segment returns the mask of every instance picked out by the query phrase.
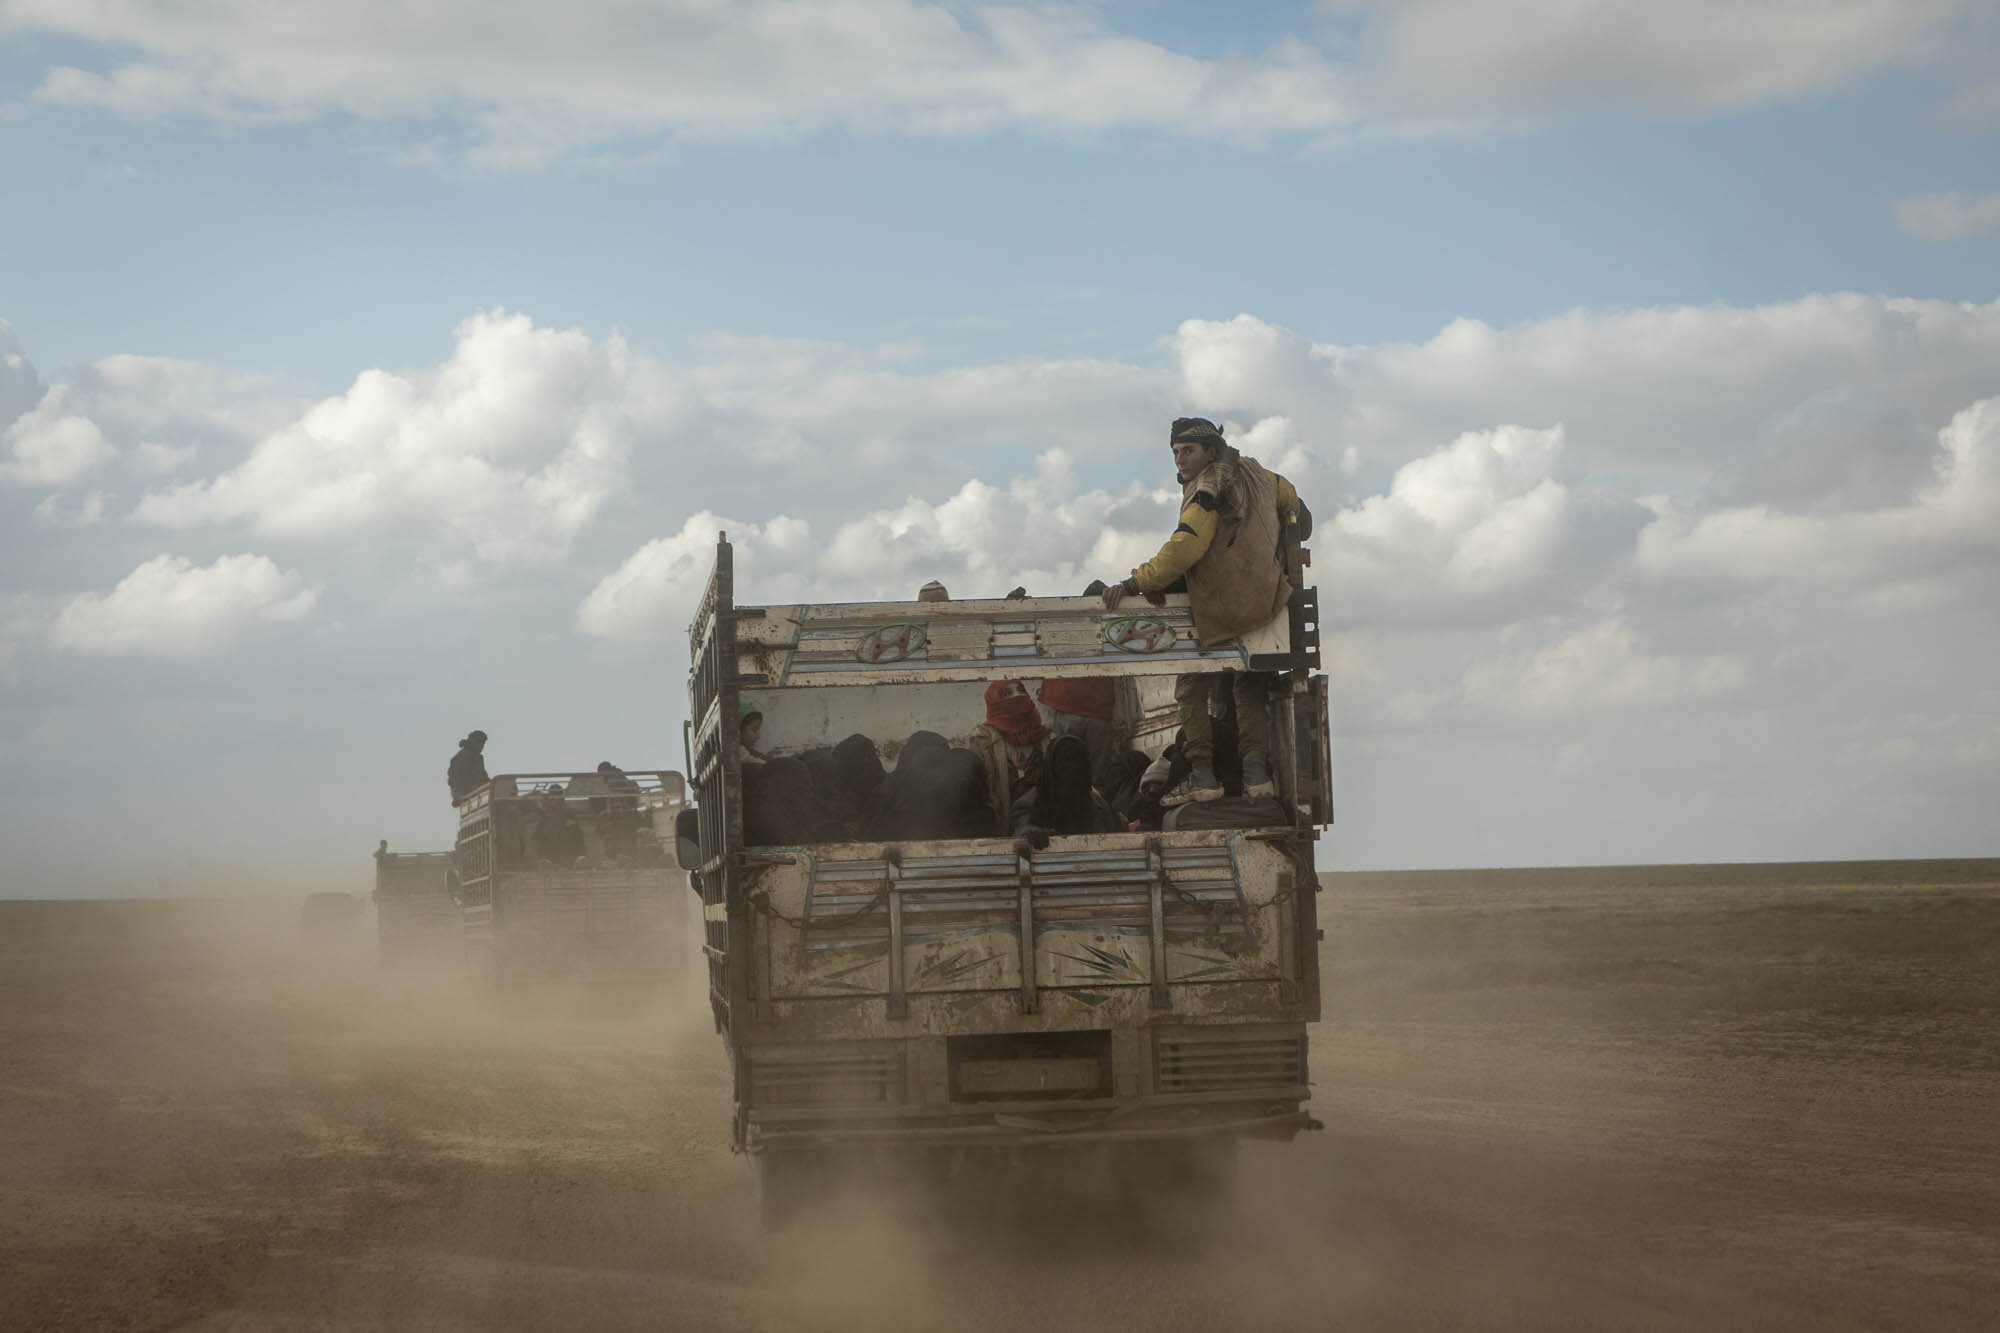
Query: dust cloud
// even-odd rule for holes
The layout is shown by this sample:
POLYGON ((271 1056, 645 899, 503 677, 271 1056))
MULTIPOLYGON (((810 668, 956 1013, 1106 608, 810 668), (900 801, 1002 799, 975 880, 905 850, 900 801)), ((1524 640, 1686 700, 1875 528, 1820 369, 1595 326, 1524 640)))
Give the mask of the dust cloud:
POLYGON ((1322 902, 1326 1020, 1311 1030, 1318 1135, 1243 1146, 1234 1193, 1202 1205, 1169 1190, 1121 1191, 1096 1153, 1056 1152, 1005 1169, 963 1158, 944 1179, 873 1166, 836 1187, 796 1229, 771 1237, 758 1230, 748 1164, 728 1151, 729 1077, 692 964, 649 996, 533 995, 498 1004, 452 964, 384 967, 372 917, 302 937, 299 894, 230 901, 0 902, 0 1270, 9 1274, 0 1325, 23 1328, 829 1329, 1626 1327, 1982 1327, 2000 1307, 2000 967, 2000 862, 1329 876, 1322 902))

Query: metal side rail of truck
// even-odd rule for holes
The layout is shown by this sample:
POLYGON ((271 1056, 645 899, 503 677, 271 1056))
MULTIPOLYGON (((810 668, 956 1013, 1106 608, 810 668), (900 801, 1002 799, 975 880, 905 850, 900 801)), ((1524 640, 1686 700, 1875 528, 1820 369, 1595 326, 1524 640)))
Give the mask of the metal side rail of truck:
POLYGON ((455 895, 451 852, 397 853, 388 851, 386 843, 375 853, 376 877, 373 899, 376 910, 380 956, 385 963, 396 966, 418 966, 460 961, 463 956, 463 926, 455 895))
POLYGON ((596 772, 499 775, 461 800, 455 856, 466 954, 475 971, 496 989, 565 984, 652 988, 669 978, 686 955, 681 906, 686 881, 673 856, 674 821, 685 803, 685 780, 675 771, 633 771, 610 778, 596 772))
POLYGON ((691 629, 691 768, 696 798, 676 849, 703 904, 711 1005, 733 1069, 735 1147, 753 1157, 765 1225, 782 1227, 832 1166, 903 1153, 936 1162, 990 1151, 1103 1146, 1139 1180, 1182 1168, 1227 1177, 1241 1137, 1285 1140, 1310 1127, 1307 1024, 1320 1016, 1314 843, 1331 817, 1326 682, 1318 668, 1316 594, 1301 584, 1308 554, 1292 548, 1293 604, 1266 629, 1206 652, 1197 646, 1185 595, 1106 611, 1097 598, 746 606, 737 603, 726 537, 691 629), (1155 754, 1173 741, 1173 681, 1185 672, 1268 672, 1272 769, 1281 790, 1268 826, 1056 836, 1043 849, 1009 835, 946 841, 842 841, 786 846, 746 845, 739 718, 759 712, 764 757, 801 754, 860 732, 880 742, 884 760, 918 729, 961 743, 982 719, 989 682, 1091 676, 1118 681, 1120 739, 1155 754))

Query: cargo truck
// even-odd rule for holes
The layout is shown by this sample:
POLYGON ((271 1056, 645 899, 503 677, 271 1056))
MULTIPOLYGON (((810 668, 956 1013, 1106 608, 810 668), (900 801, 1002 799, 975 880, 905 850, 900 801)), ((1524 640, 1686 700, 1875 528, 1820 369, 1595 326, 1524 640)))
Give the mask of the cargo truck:
POLYGON ((601 772, 504 774, 494 777, 458 803, 459 825, 455 853, 460 911, 468 960, 490 985, 504 990, 564 983, 648 991, 685 966, 684 911, 686 877, 673 860, 674 820, 685 803, 685 781, 676 771, 631 771, 608 776, 601 772))
POLYGON ((764 1223, 782 1227, 820 1188, 832 1165, 900 1156, 937 1165, 1046 1149, 1104 1148, 1114 1170, 1137 1178, 1226 1179, 1242 1138, 1286 1140, 1318 1124, 1311 1118, 1307 1025, 1319 1017, 1315 840, 1332 818, 1326 682, 1318 672, 1317 595, 1302 585, 1308 554, 1292 547, 1293 603, 1270 626, 1213 650, 1197 646, 1185 595, 1108 610, 1094 597, 781 605, 740 604, 726 534, 690 630, 691 809, 677 850, 702 901, 710 1003, 733 1072, 733 1145, 752 1159, 764 1223), (744 840, 744 765, 870 735, 890 760, 900 739, 928 729, 959 745, 982 718, 984 690, 991 681, 1103 676, 1117 681, 1123 740, 1154 755, 1174 740, 1173 681, 1184 672, 1271 672, 1270 727, 1278 800, 1261 826, 1096 833, 1035 841, 1008 835, 939 841, 841 840, 782 847, 744 840), (762 756, 742 752, 739 720, 758 712, 762 756))
POLYGON ((376 910, 380 956, 386 964, 411 966, 461 961, 464 953, 462 917, 454 895, 451 852, 409 853, 390 852, 385 841, 375 851, 376 877, 373 899, 376 910))

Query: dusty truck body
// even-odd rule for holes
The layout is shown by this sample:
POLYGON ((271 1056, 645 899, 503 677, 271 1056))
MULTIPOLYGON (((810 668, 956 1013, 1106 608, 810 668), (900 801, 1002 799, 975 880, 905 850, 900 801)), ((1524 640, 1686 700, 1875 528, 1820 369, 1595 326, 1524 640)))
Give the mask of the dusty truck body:
POLYGON ((733 1066, 736 1147, 753 1155, 767 1222, 779 1225, 824 1164, 868 1149, 1219 1145, 1231 1154, 1240 1136, 1285 1139, 1310 1126, 1306 1024, 1319 1016, 1314 840, 1331 817, 1324 676, 1317 676, 1317 610, 1310 590, 1248 646, 1199 651, 1184 596, 1107 612, 1096 598, 773 606, 738 605, 727 541, 691 630, 691 731, 698 845, 681 847, 703 901, 711 1004, 733 1066), (746 846, 737 723, 746 703, 761 713, 766 754, 797 753, 860 732, 882 741, 885 762, 912 731, 930 729, 957 743, 983 718, 983 689, 996 678, 1117 677, 1127 739, 1155 753, 1173 740, 1172 681, 1183 672, 1249 670, 1284 672, 1271 696, 1273 761, 1287 822, 1268 827, 1054 837, 1042 850, 1014 838, 746 846))
POLYGON ((376 880, 373 896, 377 918, 379 950, 383 961, 397 965, 419 965, 461 961, 464 951, 464 936, 460 910, 454 897, 451 853, 392 853, 385 846, 375 854, 376 880))
POLYGON ((459 901, 467 958, 497 988, 565 983, 649 987, 659 984, 685 957, 681 908, 686 877, 673 861, 674 820, 685 802, 685 780, 675 772, 633 770, 610 782, 597 772, 499 775, 460 802, 456 853, 459 901))

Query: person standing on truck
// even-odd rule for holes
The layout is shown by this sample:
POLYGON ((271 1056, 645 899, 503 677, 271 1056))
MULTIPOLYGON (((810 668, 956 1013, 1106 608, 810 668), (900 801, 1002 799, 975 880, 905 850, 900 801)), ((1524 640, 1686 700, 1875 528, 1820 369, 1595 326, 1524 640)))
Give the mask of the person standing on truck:
POLYGON ((455 806, 490 780, 482 758, 487 736, 482 730, 473 730, 459 743, 459 748, 448 765, 448 781, 452 802, 455 806))
MULTIPOLYGON (((1170 428, 1170 447, 1184 496, 1177 526, 1154 558, 1102 592, 1104 606, 1115 610, 1126 595, 1143 594, 1153 600, 1184 577, 1199 646, 1213 648, 1267 623, 1285 609, 1292 591, 1285 569, 1284 538, 1304 513, 1292 484, 1229 445, 1218 427, 1205 418, 1178 418, 1170 428)), ((1225 792, 1216 774, 1209 695, 1222 676, 1230 677, 1235 692, 1245 797, 1275 796, 1269 761, 1267 699, 1271 677, 1266 673, 1228 672, 1182 675, 1175 684, 1190 770, 1188 777, 1162 797, 1163 806, 1219 800, 1225 792)))

